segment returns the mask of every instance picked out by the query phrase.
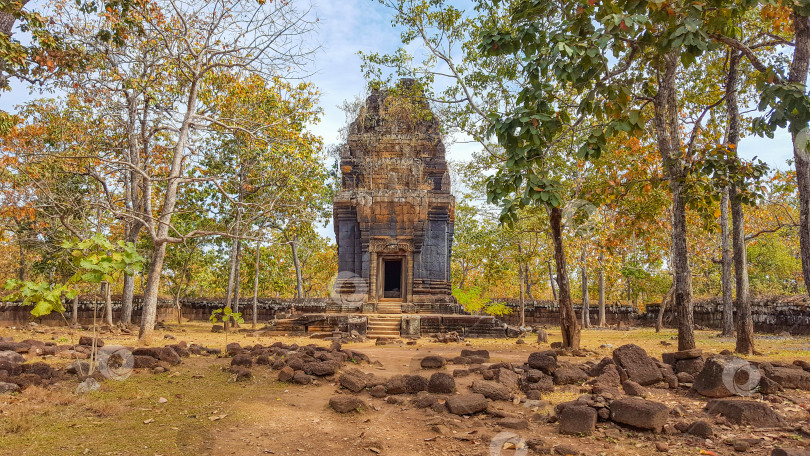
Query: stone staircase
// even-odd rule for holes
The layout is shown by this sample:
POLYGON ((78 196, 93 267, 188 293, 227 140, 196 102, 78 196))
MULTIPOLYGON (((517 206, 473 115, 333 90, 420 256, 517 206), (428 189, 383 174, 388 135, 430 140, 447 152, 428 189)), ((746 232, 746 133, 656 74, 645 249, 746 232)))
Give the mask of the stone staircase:
POLYGON ((382 314, 402 314, 402 302, 377 302, 377 312, 375 313, 382 314))
POLYGON ((400 337, 401 319, 401 315, 395 315, 375 314, 368 316, 368 320, 367 337, 374 339, 385 337, 388 338, 396 338, 400 337))

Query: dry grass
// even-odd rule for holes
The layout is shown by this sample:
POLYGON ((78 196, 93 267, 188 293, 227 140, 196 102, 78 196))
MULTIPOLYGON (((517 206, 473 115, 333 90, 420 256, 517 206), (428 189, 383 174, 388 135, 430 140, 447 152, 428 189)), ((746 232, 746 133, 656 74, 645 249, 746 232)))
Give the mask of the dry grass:
MULTIPOLYGON (((230 374, 222 369, 229 360, 193 357, 186 360, 171 374, 136 373, 126 381, 104 381, 100 390, 80 397, 74 395, 75 382, 67 382, 50 389, 30 387, 18 395, 0 397, 0 454, 17 456, 50 454, 73 455, 85 454, 164 455, 208 454, 225 428, 249 426, 254 418, 243 408, 259 391, 264 395, 286 388, 274 381, 262 377, 246 384, 229 382, 230 374), (228 415, 221 420, 211 421, 210 416, 228 415), (168 399, 166 403, 158 403, 161 397, 168 399)), ((627 331, 587 329, 582 334, 582 347, 598 352, 589 359, 610 355, 611 347, 600 348, 604 343, 617 347, 631 342, 642 346, 653 356, 676 349, 675 330, 666 330, 660 333, 644 328, 627 331)), ((173 326, 156 333, 160 345, 183 340, 223 349, 226 342, 225 334, 213 334, 206 323, 186 323, 181 327, 173 326), (172 334, 177 340, 163 339, 163 334, 172 334)), ((780 338, 761 336, 757 341, 757 348, 765 355, 757 358, 810 359, 810 337, 780 338)), ((474 347, 490 349, 493 361, 520 354, 516 358, 547 347, 527 338, 527 344, 517 345, 514 339, 479 339, 471 341, 474 347)), ((382 353, 398 354, 406 363, 412 350, 414 357, 427 350, 442 348, 457 352, 464 344, 439 344, 424 338, 415 346, 389 346, 374 348, 382 353)), ((328 345, 328 342, 301 337, 256 337, 243 333, 230 333, 226 341, 249 345, 259 343, 268 345, 280 339, 287 343, 328 345)), ((716 337, 716 331, 698 331, 697 345, 712 353, 734 348, 734 339, 716 337)), ((0 335, 13 337, 17 340, 35 338, 43 340, 78 339, 79 331, 69 335, 62 331, 43 334, 0 328, 0 335)), ((553 404, 577 398, 577 391, 562 390, 543 396, 553 404)), ((103 336, 107 344, 136 345, 135 336, 103 336)), ((549 330, 550 341, 560 341, 559 328, 549 330)), ((361 349, 373 346, 373 341, 348 346, 361 349)), ((53 359, 54 363, 68 363, 69 360, 53 359)), ((264 375, 257 368, 256 375, 264 375)))
MULTIPOLYGON (((212 413, 223 409, 227 396, 239 394, 243 386, 228 382, 229 375, 219 367, 202 365, 200 360, 192 360, 178 368, 179 375, 138 373, 123 381, 104 381, 100 390, 78 397, 70 393, 75 384, 69 381, 50 391, 37 388, 28 388, 4 405, 0 427, 0 455, 83 454, 111 454, 178 455, 198 453, 214 438, 210 430, 217 422, 207 419, 212 413), (204 378, 192 378, 192 373, 199 375, 202 371, 204 378), (163 404, 157 402, 161 396, 169 400, 163 404)), ((239 420, 238 411, 227 412, 231 420, 239 420)))

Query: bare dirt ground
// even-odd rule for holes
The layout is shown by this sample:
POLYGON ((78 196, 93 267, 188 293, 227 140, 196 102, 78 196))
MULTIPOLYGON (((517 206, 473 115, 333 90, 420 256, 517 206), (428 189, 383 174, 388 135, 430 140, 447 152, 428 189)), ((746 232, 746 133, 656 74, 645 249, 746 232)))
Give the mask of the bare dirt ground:
MULTIPOLYGON (((810 426, 810 393, 786 390, 776 407, 794 428, 758 430, 729 425, 702 412, 707 399, 681 390, 650 388, 649 400, 685 407, 686 417, 672 417, 670 422, 709 419, 716 433, 710 440, 685 434, 669 435, 635 430, 602 421, 591 436, 559 435, 556 424, 546 422, 556 404, 576 399, 585 390, 579 385, 557 386, 555 392, 544 394, 542 405, 498 401, 491 404, 499 411, 528 418, 528 429, 505 429, 498 425, 499 419, 488 412, 469 417, 414 407, 406 394, 402 404, 391 404, 362 392, 358 396, 368 404, 364 411, 340 415, 328 407, 330 397, 346 393, 331 376, 322 378, 307 386, 277 382, 278 371, 268 366, 253 366, 253 379, 237 382, 229 371, 230 357, 192 356, 167 372, 156 374, 147 369, 137 370, 126 380, 105 380, 98 391, 74 395, 78 380, 64 381, 49 387, 30 387, 15 395, 0 395, 0 455, 204 455, 221 456, 244 455, 488 455, 541 454, 523 447, 522 440, 550 449, 567 447, 586 455, 656 455, 656 443, 666 445, 672 455, 716 454, 770 454, 774 447, 810 448, 800 425, 810 426), (732 441, 751 438, 751 448, 744 453, 734 452, 732 441), (499 443, 512 436, 519 447, 503 449, 499 443)), ((530 353, 549 348, 528 339, 520 346, 513 340, 472 340, 460 343, 440 344, 423 339, 413 346, 399 345, 374 346, 373 341, 343 345, 368 355, 372 362, 353 366, 382 377, 418 373, 429 377, 432 372, 421 369, 419 361, 430 353, 452 358, 464 348, 489 349, 492 362, 524 363, 530 353)), ((630 342, 644 347, 650 356, 660 358, 660 353, 672 350, 674 331, 655 333, 648 329, 583 331, 583 347, 593 352, 584 357, 563 357, 559 360, 578 363, 610 356, 613 348, 630 342)), ((764 336, 757 340, 762 359, 790 362, 796 359, 810 360, 810 338, 764 336)), ((182 340, 224 349, 225 335, 209 333, 209 325, 188 323, 163 329, 158 336, 171 335, 177 340, 165 340, 166 344, 182 340)), ((67 343, 86 332, 41 327, 20 329, 0 328, 0 336, 67 343)), ((269 345, 278 342, 329 346, 329 341, 286 337, 256 337, 246 334, 230 334, 227 342, 269 345)), ((700 331, 697 344, 709 353, 733 348, 734 340, 717 338, 714 332, 700 331)), ((103 334, 106 344, 135 345, 135 336, 103 334)), ((455 378, 458 392, 463 392, 481 374, 455 378)), ((55 357, 44 360, 55 365, 63 365, 69 361, 55 357)), ((549 341, 559 340, 559 331, 551 329, 549 341)), ((457 367, 449 363, 442 371, 450 373, 457 367)))

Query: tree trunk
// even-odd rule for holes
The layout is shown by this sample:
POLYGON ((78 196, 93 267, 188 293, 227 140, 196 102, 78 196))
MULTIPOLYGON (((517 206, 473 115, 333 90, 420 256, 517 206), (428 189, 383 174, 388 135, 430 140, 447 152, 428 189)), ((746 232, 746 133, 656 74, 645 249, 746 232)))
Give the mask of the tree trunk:
POLYGON ((166 252, 166 244, 177 199, 178 188, 182 174, 184 157, 190 129, 196 111, 197 95, 199 80, 194 79, 191 84, 183 121, 177 139, 173 152, 171 168, 169 172, 161 211, 156 232, 155 247, 151 258, 147 280, 144 287, 141 322, 139 334, 139 342, 143 344, 151 344, 156 318, 156 311, 160 280, 166 252))
POLYGON ((748 355, 753 354, 755 349, 754 344, 754 333, 749 294, 748 272, 743 209, 741 203, 738 201, 736 187, 732 185, 730 191, 732 222, 732 232, 736 286, 737 335, 735 352, 748 355))
POLYGON ((603 261, 603 253, 600 248, 599 259, 598 286, 599 290, 598 291, 599 323, 599 327, 606 327, 605 290, 604 272, 603 261))
POLYGON ((691 272, 688 260, 688 250, 686 237, 687 233, 684 198, 681 194, 682 184, 678 182, 673 184, 673 207, 675 224, 673 226, 673 251, 675 278, 674 306, 678 317, 678 350, 688 350, 696 347, 694 336, 694 321, 692 296, 691 272))
MULTIPOLYGON (((732 241, 736 288, 737 337, 735 351, 742 354, 754 354, 754 342, 753 323, 749 298, 749 292, 744 217, 742 205, 737 196, 737 187, 732 183, 729 189, 729 198, 731 206, 732 226, 732 241)), ((730 60, 728 76, 726 87, 726 101, 728 116, 728 129, 727 140, 729 148, 736 152, 740 137, 740 117, 738 101, 737 85, 739 54, 734 53, 730 60)), ((805 70, 805 78, 807 74, 805 70)))
POLYGON ((554 246, 554 252, 557 275, 557 283, 559 287, 559 302, 561 322, 562 344, 563 348, 579 349, 580 343, 580 330, 574 310, 571 298, 569 284, 566 260, 564 249, 562 231, 562 210, 558 207, 552 207, 549 212, 550 225, 552 233, 552 238, 554 246))
MULTIPOLYGON (((148 132, 149 103, 148 98, 144 99, 140 119, 138 109, 139 101, 137 96, 130 92, 126 92, 127 116, 127 146, 124 150, 130 169, 124 173, 124 194, 125 210, 133 214, 142 220, 146 220, 147 205, 152 203, 147 201, 146 193, 143 188, 144 178, 137 170, 141 165, 141 152, 146 160, 149 152, 149 143, 151 136, 148 132)), ((134 277, 125 274, 122 293, 122 308, 119 320, 122 325, 130 325, 132 314, 134 295, 134 277)), ((124 223, 124 241, 136 244, 141 230, 145 226, 139 221, 135 219, 124 223)))
POLYGON ((548 263, 547 261, 548 269, 549 279, 552 291, 553 300, 556 302, 558 301, 558 295, 557 291, 556 282, 553 276, 553 272, 550 260, 548 263))
POLYGON ((532 290, 533 281, 531 280, 528 263, 526 263, 524 269, 524 284, 526 297, 529 301, 533 301, 534 299, 533 295, 531 290, 532 290))
POLYGON ((292 240, 288 242, 291 248, 293 259, 296 275, 296 298, 301 299, 303 298, 303 281, 300 261, 299 260, 297 247, 298 241, 298 235, 295 235, 292 240))
MULTIPOLYGON (((806 150, 800 150, 795 141, 797 133, 802 129, 806 128, 806 125, 791 125, 792 134, 794 145, 794 158, 799 199, 799 217, 800 251, 804 281, 807 293, 810 294, 810 153, 806 150)), ((799 15, 794 8, 792 18, 795 34, 795 47, 789 73, 789 83, 800 84, 805 94, 808 74, 808 67, 810 63, 810 21, 808 17, 799 15)))
POLYGON ((154 247, 144 285, 144 294, 142 306, 141 322, 139 332, 139 341, 147 346, 152 343, 152 336, 156 319, 156 310, 160 281, 160 276, 162 271, 167 246, 165 242, 154 247))
POLYGON ((105 324, 111 327, 114 325, 113 320, 113 315, 112 300, 110 282, 103 282, 104 293, 105 305, 105 324))
POLYGON ((675 285, 674 304, 678 318, 678 350, 685 350, 695 348, 691 273, 688 255, 686 213, 683 179, 685 175, 685 159, 681 145, 679 118, 680 113, 677 104, 676 77, 679 66, 679 53, 676 49, 663 56, 663 71, 658 83, 658 92, 655 98, 654 108, 654 122, 659 152, 668 177, 673 200, 672 208, 673 214, 672 235, 672 258, 675 285))
MULTIPOLYGON (((122 302, 122 306, 119 320, 122 325, 130 325, 132 322, 132 316, 134 296, 134 286, 135 288, 134 276, 125 273, 123 277, 122 302)), ((133 223, 133 225, 129 227, 125 239, 126 242, 136 243, 142 226, 140 223, 133 223)), ((141 182, 138 177, 138 182, 141 182)))
MULTIPOLYGON (((225 307, 233 309, 233 298, 237 267, 237 259, 238 241, 235 237, 233 240, 229 257, 229 270, 228 281, 226 291, 226 298, 225 307)), ((237 220, 239 219, 239 215, 237 215, 237 220)))
POLYGON ((519 294, 520 326, 521 328, 525 326, 525 273, 523 259, 522 248, 520 242, 517 243, 518 259, 517 263, 519 268, 519 294))
POLYGON ((260 257, 261 241, 257 240, 256 247, 256 251, 254 267, 253 302, 253 307, 252 326, 255 330, 257 323, 258 299, 259 280, 260 270, 260 257))
POLYGON ((21 239, 18 239, 19 251, 18 275, 18 279, 21 281, 25 281, 25 255, 23 243, 21 239))
POLYGON ((722 326, 722 335, 727 336, 731 336, 734 332, 733 309, 732 286, 732 257, 729 239, 728 207, 729 201, 729 189, 724 187, 721 200, 721 215, 720 219, 721 231, 721 242, 722 256, 721 260, 722 274, 722 299, 723 303, 722 326))
MULTIPOLYGON (((30 0, 21 0, 12 8, 5 6, 3 11, 0 12, 0 33, 6 35, 10 38, 12 35, 14 25, 17 19, 17 13, 23 10, 24 7, 30 0)), ((5 60, 0 60, 0 90, 4 90, 8 88, 9 84, 8 80, 7 67, 5 60)), ((4 5, 14 4, 13 3, 4 1, 4 5)))
POLYGON ((72 310, 71 321, 72 325, 78 325, 78 315, 79 309, 78 311, 79 303, 79 296, 78 294, 73 298, 72 303, 72 310))
POLYGON ((673 280, 673 283, 667 292, 662 300, 659 310, 656 322, 655 329, 656 332, 660 332, 663 326, 663 318, 667 307, 671 302, 673 298, 675 290, 675 285, 673 280))
POLYGON ((628 306, 632 306, 632 286, 630 282, 630 278, 628 276, 626 279, 627 290, 626 288, 627 294, 627 298, 628 306))
POLYGON ((180 286, 178 286, 174 296, 174 306, 177 311, 177 319, 178 325, 182 325, 182 320, 181 309, 180 298, 182 287, 182 277, 180 286))
POLYGON ((586 261, 587 259, 585 247, 583 247, 581 258, 582 264, 581 268, 582 308, 582 324, 583 328, 591 328, 590 315, 589 297, 588 290, 588 274, 586 261))
POLYGON ((122 301, 121 313, 119 317, 119 322, 123 325, 129 325, 131 321, 132 312, 134 296, 134 276, 128 274, 124 274, 123 278, 122 301))
MULTIPOLYGON (((234 312, 239 312, 239 304, 241 288, 241 257, 242 251, 241 244, 241 240, 237 240, 236 264, 234 294, 234 300, 232 308, 234 312)), ((238 327, 238 324, 234 325, 238 327)))

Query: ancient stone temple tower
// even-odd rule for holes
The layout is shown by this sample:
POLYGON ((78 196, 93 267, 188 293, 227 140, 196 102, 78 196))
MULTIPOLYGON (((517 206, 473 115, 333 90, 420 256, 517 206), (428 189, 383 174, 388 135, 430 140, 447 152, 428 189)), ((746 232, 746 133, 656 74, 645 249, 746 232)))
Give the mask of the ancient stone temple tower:
POLYGON ((438 311, 443 303, 451 303, 450 261, 452 246, 454 218, 454 198, 451 194, 445 154, 438 123, 431 113, 422 93, 411 81, 402 80, 395 90, 374 90, 349 128, 348 143, 341 153, 340 169, 343 183, 334 200, 334 225, 338 248, 339 278, 353 278, 342 283, 342 292, 361 293, 364 309, 374 311, 438 311))

